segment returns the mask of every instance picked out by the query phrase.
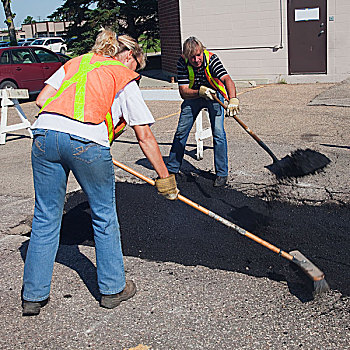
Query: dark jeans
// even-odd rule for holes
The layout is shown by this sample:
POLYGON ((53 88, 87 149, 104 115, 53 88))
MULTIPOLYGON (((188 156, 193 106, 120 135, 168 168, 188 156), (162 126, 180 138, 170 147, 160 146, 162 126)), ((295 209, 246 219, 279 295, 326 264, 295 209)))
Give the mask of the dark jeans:
MULTIPOLYGON (((213 136, 214 156, 215 171, 218 176, 228 176, 228 166, 227 145, 226 134, 224 128, 224 119, 225 111, 217 102, 200 98, 194 99, 184 100, 181 106, 181 111, 177 128, 174 137, 167 164, 167 167, 170 172, 178 173, 183 159, 186 144, 189 134, 196 119, 200 111, 204 108, 208 109, 212 132, 213 136)), ((220 100, 223 102, 223 97, 219 95, 220 100)))

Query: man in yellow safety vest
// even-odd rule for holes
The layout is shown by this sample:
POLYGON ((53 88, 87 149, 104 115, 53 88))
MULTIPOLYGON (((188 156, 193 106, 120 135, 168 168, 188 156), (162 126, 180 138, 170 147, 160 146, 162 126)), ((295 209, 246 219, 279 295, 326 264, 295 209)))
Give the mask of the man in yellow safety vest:
POLYGON ((239 101, 236 97, 236 89, 234 83, 219 59, 215 54, 206 50, 200 40, 194 37, 190 37, 183 43, 183 55, 179 58, 177 66, 179 91, 181 96, 184 100, 181 106, 181 111, 177 129, 175 133, 167 165, 169 172, 176 174, 179 172, 183 157, 188 136, 198 114, 203 108, 207 108, 209 115, 213 137, 214 153, 214 158, 216 177, 214 183, 215 187, 223 186, 227 183, 228 171, 227 142, 224 127, 224 118, 225 112, 218 102, 215 101, 212 94, 216 94, 223 103, 225 98, 228 102, 227 114, 232 117, 239 109, 239 101))

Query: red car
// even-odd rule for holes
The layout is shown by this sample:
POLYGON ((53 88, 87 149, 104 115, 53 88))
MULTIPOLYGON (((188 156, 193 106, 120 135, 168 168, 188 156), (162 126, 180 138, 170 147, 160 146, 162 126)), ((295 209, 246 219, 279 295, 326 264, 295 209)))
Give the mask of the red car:
POLYGON ((49 50, 41 47, 34 47, 26 46, 24 47, 9 47, 0 49, 0 89, 9 88, 15 88, 28 89, 30 94, 34 94, 40 92, 44 86, 44 81, 50 77, 56 70, 64 64, 65 59, 49 50))

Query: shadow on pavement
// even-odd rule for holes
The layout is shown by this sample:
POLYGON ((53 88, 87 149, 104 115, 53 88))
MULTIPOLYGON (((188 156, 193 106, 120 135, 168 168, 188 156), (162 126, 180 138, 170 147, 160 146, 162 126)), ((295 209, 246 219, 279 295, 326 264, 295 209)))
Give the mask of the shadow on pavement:
MULTIPOLYGON (((158 195, 152 185, 124 183, 117 183, 117 208, 121 230, 124 255, 155 261, 172 262, 189 266, 201 265, 214 269, 234 271, 256 277, 265 277, 288 284, 290 292, 304 302, 311 300, 311 291, 307 289, 300 278, 290 269, 287 261, 254 242, 179 201, 171 202, 158 195)), ((349 206, 327 205, 316 207, 306 205, 295 206, 274 201, 267 202, 257 198, 248 197, 230 188, 214 188, 209 173, 203 176, 181 175, 178 180, 178 185, 183 195, 286 251, 298 249, 323 271, 332 289, 338 290, 344 295, 350 295, 350 287, 348 277, 350 265, 348 254, 350 243, 349 239, 350 213, 349 206)), ((68 194, 63 218, 59 251, 56 261, 76 270, 94 297, 98 300, 98 292, 96 280, 96 269, 90 260, 80 253, 78 245, 93 245, 93 234, 88 203, 82 190, 68 194)), ((23 257, 25 254, 26 243, 21 249, 23 257)))
MULTIPOLYGON (((96 300, 100 300, 100 295, 97 282, 97 274, 95 265, 83 254, 81 253, 77 244, 63 245, 61 239, 61 243, 58 250, 56 257, 56 262, 68 267, 77 272, 77 273, 88 289, 91 294, 96 300)), ((28 248, 29 240, 24 242, 19 249, 22 257, 23 261, 25 261, 26 253, 28 248)), ((86 244, 90 244, 87 241, 86 244)))

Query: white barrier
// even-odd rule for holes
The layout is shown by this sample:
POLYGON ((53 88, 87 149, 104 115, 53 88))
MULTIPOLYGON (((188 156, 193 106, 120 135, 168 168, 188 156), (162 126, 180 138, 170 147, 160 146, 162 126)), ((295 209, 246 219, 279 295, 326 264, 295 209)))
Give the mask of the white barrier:
MULTIPOLYGON (((197 160, 202 160, 204 155, 203 140, 212 136, 212 132, 210 128, 203 129, 202 117, 207 117, 209 121, 208 111, 204 108, 201 113, 197 116, 196 121, 196 130, 195 137, 197 144, 197 149, 196 154, 197 160)), ((163 90, 141 90, 142 95, 145 101, 183 101, 179 93, 178 89, 173 89, 167 90, 161 89, 163 90)))
POLYGON ((197 150, 196 154, 197 160, 202 160, 204 156, 203 140, 212 136, 212 132, 210 128, 203 129, 203 122, 202 118, 206 116, 209 121, 209 115, 207 109, 202 109, 202 112, 197 116, 196 121, 196 130, 195 137, 197 144, 197 150))
POLYGON ((0 89, 1 107, 1 112, 0 135, 0 144, 3 145, 6 143, 6 134, 12 131, 23 129, 27 129, 28 133, 32 139, 33 135, 30 129, 31 125, 18 102, 18 99, 25 99, 29 98, 28 90, 24 89, 0 89), (7 115, 9 106, 14 106, 22 122, 17 124, 7 125, 7 115))

